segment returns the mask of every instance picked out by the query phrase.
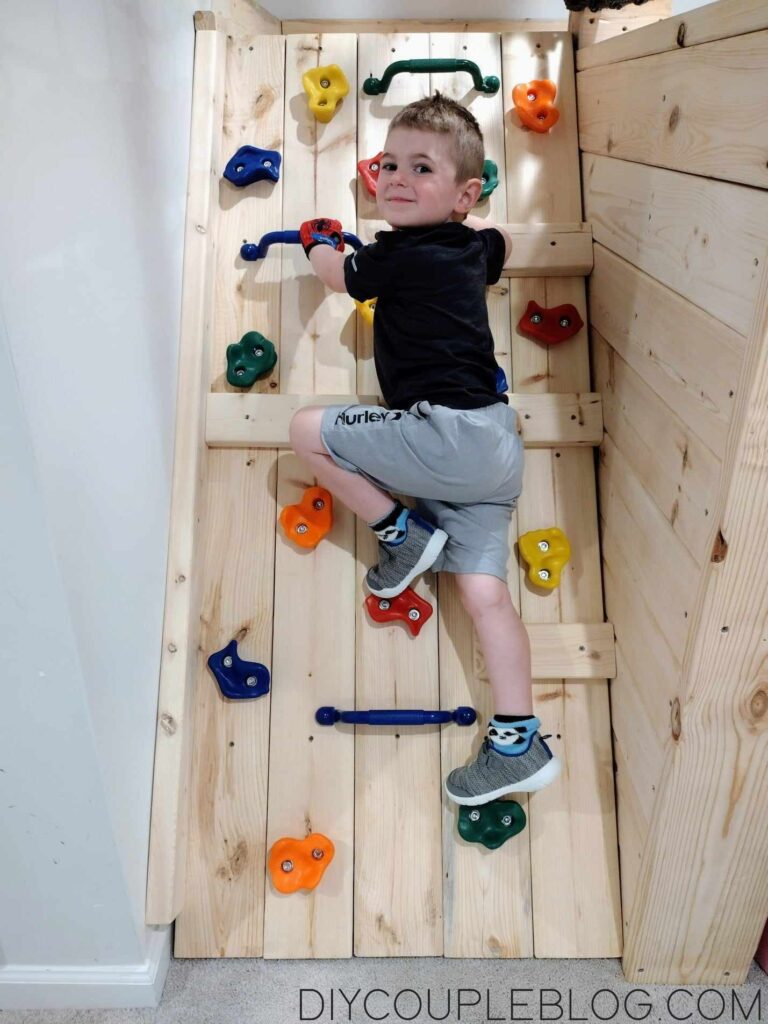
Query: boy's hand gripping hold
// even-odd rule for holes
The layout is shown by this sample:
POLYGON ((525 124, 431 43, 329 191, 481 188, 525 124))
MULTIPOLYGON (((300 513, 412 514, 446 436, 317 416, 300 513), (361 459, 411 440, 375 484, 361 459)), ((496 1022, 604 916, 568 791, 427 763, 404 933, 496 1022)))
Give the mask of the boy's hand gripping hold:
POLYGON ((308 258, 311 250, 318 244, 330 245, 334 249, 340 252, 344 251, 343 229, 341 223, 337 220, 325 218, 317 218, 302 223, 299 230, 301 243, 308 258))

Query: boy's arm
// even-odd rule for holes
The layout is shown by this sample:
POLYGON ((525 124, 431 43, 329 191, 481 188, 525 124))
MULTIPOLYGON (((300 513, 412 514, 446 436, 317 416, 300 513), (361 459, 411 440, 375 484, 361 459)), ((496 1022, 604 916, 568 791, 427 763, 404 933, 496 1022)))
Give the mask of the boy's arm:
POLYGON ((481 230, 494 228, 502 234, 505 242, 505 264, 509 259, 512 248, 512 239, 508 232, 499 225, 486 219, 471 215, 467 215, 463 223, 468 227, 474 230, 481 230))
POLYGON ((327 245, 321 244, 313 247, 309 254, 309 259, 315 273, 331 291, 346 293, 347 289, 345 283, 343 266, 347 253, 340 252, 327 245))

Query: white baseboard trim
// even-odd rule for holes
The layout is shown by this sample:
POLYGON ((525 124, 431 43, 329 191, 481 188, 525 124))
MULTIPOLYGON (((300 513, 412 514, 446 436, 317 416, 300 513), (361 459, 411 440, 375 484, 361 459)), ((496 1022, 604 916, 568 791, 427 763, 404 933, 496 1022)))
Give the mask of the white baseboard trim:
POLYGON ((110 1009, 155 1007, 159 1005, 170 962, 170 926, 151 930, 148 941, 147 958, 143 963, 122 965, 67 966, 9 965, 0 968, 0 1010, 51 1009, 110 1009))

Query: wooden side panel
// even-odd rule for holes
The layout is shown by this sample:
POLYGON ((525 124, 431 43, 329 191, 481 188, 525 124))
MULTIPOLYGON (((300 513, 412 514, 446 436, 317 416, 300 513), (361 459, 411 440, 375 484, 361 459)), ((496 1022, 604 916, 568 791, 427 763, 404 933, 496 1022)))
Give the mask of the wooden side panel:
POLYGON ((717 39, 738 36, 768 28, 768 10, 763 0, 721 0, 661 21, 631 33, 625 33, 579 50, 577 54, 577 66, 579 71, 592 67, 632 60, 652 54, 670 51, 675 52, 717 39))
MULTIPOLYGON (((268 958, 350 957, 352 952, 352 907, 354 783, 354 743, 350 730, 318 727, 313 716, 318 707, 326 704, 346 708, 354 704, 355 587, 354 516, 336 501, 333 531, 313 550, 302 550, 277 529, 274 630, 274 687, 270 728, 268 846, 284 837, 303 838, 313 831, 329 836, 335 847, 334 858, 317 889, 284 895, 267 879, 264 956, 268 958)), ((330 63, 345 69, 353 95, 356 88, 356 39, 352 36, 287 36, 286 57, 283 227, 296 230, 302 221, 325 212, 348 224, 354 219, 354 203, 347 184, 355 172, 356 103, 344 101, 329 124, 318 123, 308 108, 301 79, 305 71, 330 63)), ((350 297, 329 292, 312 271, 300 246, 282 249, 281 390, 288 393, 354 393, 355 380, 355 318, 350 297)), ((277 462, 277 508, 298 502, 306 488, 318 482, 292 453, 284 453, 277 462)))
POLYGON ((640 6, 630 4, 619 10, 605 9, 596 13, 588 9, 578 13, 571 13, 569 17, 569 30, 576 36, 578 48, 583 48, 626 33, 632 32, 670 16, 672 12, 672 0, 648 0, 640 6))
POLYGON ((586 153, 583 158, 586 218, 591 221, 595 240, 743 335, 747 333, 755 301, 768 237, 768 194, 763 191, 586 153))
MULTIPOLYGON (((257 956, 262 953, 267 776, 270 698, 236 702, 222 698, 205 660, 237 636, 241 658, 270 665, 273 610, 274 539, 272 529, 275 513, 273 451, 209 451, 205 514, 199 527, 205 556, 205 583, 199 653, 187 890, 184 908, 177 921, 175 954, 194 957, 257 956)), ((262 234, 280 222, 281 188, 275 186, 251 206, 246 197, 222 179, 219 194, 219 229, 217 233, 216 299, 211 374, 212 387, 222 388, 225 346, 255 328, 277 342, 279 337, 279 270, 269 258, 257 270, 243 268, 238 255, 243 237, 262 234)), ((228 156, 256 132, 267 148, 281 148, 285 41, 278 35, 228 38, 225 113, 221 151, 228 156), (270 102, 253 102, 253 96, 271 96, 270 102)))
POLYGON ((197 648, 203 575, 196 522, 202 503, 201 478, 205 471, 204 405, 208 382, 208 361, 211 348, 214 262, 213 235, 218 212, 216 201, 226 56, 224 36, 213 28, 196 27, 189 176, 188 180, 174 462, 154 769, 146 909, 147 924, 169 924, 179 915, 184 898, 189 809, 189 786, 194 723, 194 694, 197 666, 197 648))
MULTIPOLYGON (((358 956, 434 956, 442 954, 441 772, 439 727, 400 729, 396 727, 360 727, 355 740, 355 866, 354 952, 358 956)), ((378 560, 375 537, 365 523, 357 521, 357 708, 438 707, 437 621, 434 615, 415 639, 400 626, 372 625, 363 606, 363 579, 368 567, 378 560)), ((403 105, 428 94, 429 81, 426 75, 397 75, 384 96, 358 96, 358 159, 370 158, 383 149, 388 121, 403 105)), ((379 77, 392 61, 430 56, 427 34, 359 36, 358 44, 358 72, 360 81, 372 74, 379 77)), ((379 393, 373 365, 370 329, 364 330, 358 355, 358 393, 379 393)), ((357 234, 366 242, 374 240, 374 232, 387 226, 378 221, 375 204, 359 181, 357 234)), ((434 587, 429 576, 418 581, 416 591, 435 604, 434 587)))
POLYGON ((667 53, 584 71, 578 74, 579 128, 580 147, 585 151, 766 188, 768 184, 768 118, 764 117, 765 97, 768 93, 768 30, 738 37, 714 42, 673 53, 667 53))
MULTIPOLYGON (((528 799, 535 953, 537 957, 614 956, 621 952, 621 928, 608 692, 606 681, 595 681, 586 686, 562 678, 534 683, 534 709, 545 732, 552 732, 553 749, 565 764, 559 780, 528 799)), ((535 34, 503 37, 503 64, 509 221, 578 220, 581 215, 577 153, 575 90, 570 36, 535 34), (550 77, 557 85, 561 119, 551 132, 541 136, 522 128, 509 99, 515 83, 550 77)), ((520 602, 524 622, 603 621, 593 462, 589 451, 526 451, 526 471, 517 517, 520 533, 555 524, 566 530, 574 555, 559 589, 545 594, 531 586, 520 569, 520 602)), ((512 330, 512 379, 514 392, 588 390, 589 370, 586 330, 565 344, 550 348, 534 343, 512 330)), ((530 297, 549 307, 571 301, 585 318, 585 291, 582 279, 510 281, 511 323, 516 325, 530 297)))

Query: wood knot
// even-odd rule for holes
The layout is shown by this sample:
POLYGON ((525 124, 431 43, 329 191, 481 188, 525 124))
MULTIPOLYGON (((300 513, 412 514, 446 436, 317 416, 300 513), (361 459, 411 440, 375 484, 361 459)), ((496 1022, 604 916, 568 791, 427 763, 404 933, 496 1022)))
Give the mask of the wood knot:
POLYGON ((687 28, 685 22, 681 22, 678 28, 676 39, 677 45, 682 48, 685 44, 687 28))
POLYGON ((711 562, 716 563, 721 563, 725 560, 728 550, 728 545, 720 529, 718 532, 713 544, 711 555, 711 562))
POLYGON ((175 734, 177 730, 177 723, 171 714, 163 712, 160 716, 159 723, 161 728, 167 735, 171 736, 175 734))
POLYGON ((671 708, 671 722, 672 736, 675 741, 679 740, 681 733, 681 715, 679 698, 676 697, 671 708))
POLYGON ((680 117, 680 109, 678 105, 675 105, 670 115, 668 125, 670 131, 674 131, 678 124, 680 117))
POLYGON ((764 717, 768 711, 768 693, 763 689, 758 689, 752 696, 749 703, 749 707, 750 713, 753 719, 759 719, 764 717))

